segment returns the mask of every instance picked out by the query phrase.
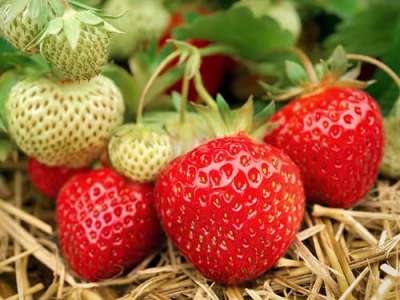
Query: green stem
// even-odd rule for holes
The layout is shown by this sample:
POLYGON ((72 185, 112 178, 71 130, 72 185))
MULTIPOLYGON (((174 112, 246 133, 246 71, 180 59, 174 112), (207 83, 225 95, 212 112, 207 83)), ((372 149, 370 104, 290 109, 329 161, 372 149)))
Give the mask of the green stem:
POLYGON ((190 81, 189 72, 188 68, 185 68, 185 72, 184 74, 182 87, 181 96, 181 101, 179 115, 180 113, 180 120, 181 124, 185 122, 186 108, 188 99, 189 89, 189 85, 190 81))
POLYGON ((318 78, 315 71, 314 67, 311 61, 308 56, 304 53, 304 51, 298 48, 291 48, 290 51, 291 52, 293 53, 299 58, 303 65, 305 69, 311 83, 318 83, 318 78))
POLYGON ((207 90, 204 86, 201 76, 200 71, 198 70, 195 75, 194 79, 195 85, 196 90, 202 100, 211 108, 215 110, 218 110, 218 108, 214 100, 207 90))
POLYGON ((137 115, 137 123, 139 124, 142 122, 143 116, 144 105, 146 96, 154 82, 164 69, 174 60, 180 55, 180 51, 176 50, 166 57, 162 63, 160 64, 152 75, 144 88, 139 101, 137 115))
POLYGON ((235 50, 231 47, 225 45, 213 44, 213 45, 203 48, 199 49, 199 54, 200 52, 201 56, 208 56, 218 54, 224 54, 231 55, 235 54, 235 50))
POLYGON ((64 6, 64 10, 66 11, 70 9, 69 1, 67 0, 60 0, 63 6, 64 6))
POLYGON ((368 63, 376 66, 383 71, 389 76, 390 76, 397 85, 399 88, 400 86, 400 78, 391 68, 380 61, 371 57, 359 54, 346 54, 347 58, 351 60, 359 61, 368 63))

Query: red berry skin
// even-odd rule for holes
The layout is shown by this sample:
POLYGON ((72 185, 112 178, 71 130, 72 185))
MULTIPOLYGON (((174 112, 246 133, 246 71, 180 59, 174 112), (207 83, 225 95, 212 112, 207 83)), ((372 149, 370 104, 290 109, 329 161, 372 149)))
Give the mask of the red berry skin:
POLYGON ((265 137, 265 142, 273 145, 285 151, 301 169, 307 197, 310 201, 334 207, 349 208, 355 204, 366 195, 373 185, 377 177, 383 154, 384 137, 381 113, 375 100, 366 93, 358 89, 333 87, 313 95, 294 100, 275 115, 271 120, 278 122, 278 127, 270 134, 265 137))
POLYGON ((256 278, 274 265, 286 251, 298 230, 303 217, 305 197, 298 168, 282 151, 271 146, 258 143, 243 135, 215 139, 200 146, 173 161, 161 174, 156 184, 155 195, 156 210, 167 234, 187 259, 206 277, 222 284, 235 284, 256 278))
POLYGON ((28 172, 32 182, 39 192, 46 196, 50 198, 55 198, 62 187, 69 179, 75 175, 83 172, 87 170, 82 168, 78 169, 73 169, 65 167, 50 167, 41 163, 33 158, 28 158, 28 172))
POLYGON ((81 174, 74 177, 61 190, 57 200, 57 219, 60 245, 64 256, 69 266, 75 274, 88 281, 97 281, 110 278, 121 273, 128 268, 137 263, 161 243, 162 239, 162 232, 153 205, 153 186, 146 184, 141 184, 130 182, 111 169, 105 168, 81 174))
MULTIPOLYGON (((211 55, 203 58, 200 68, 200 72, 202 77, 204 86, 211 95, 217 94, 222 84, 229 65, 228 57, 221 55, 211 55)), ((171 34, 173 30, 182 25, 184 25, 185 20, 181 13, 176 13, 172 15, 169 27, 160 41, 160 46, 164 46, 166 44, 167 40, 171 38, 171 34)), ((190 81, 188 98, 194 102, 199 98, 193 81, 190 81)), ((204 48, 211 44, 210 42, 202 40, 189 40, 187 42, 199 48, 204 48)), ((168 89, 168 94, 174 91, 181 92, 183 81, 180 80, 168 89)), ((175 59, 177 60, 171 64, 171 68, 178 63, 179 59, 175 59)), ((206 15, 208 12, 202 9, 199 13, 206 15)))

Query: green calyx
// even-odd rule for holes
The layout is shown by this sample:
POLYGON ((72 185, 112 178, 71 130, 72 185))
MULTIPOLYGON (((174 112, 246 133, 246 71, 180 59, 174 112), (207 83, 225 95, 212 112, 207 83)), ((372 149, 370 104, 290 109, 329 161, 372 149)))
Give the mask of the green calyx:
POLYGON ((62 3, 58 0, 7 0, 0 3, 0 7, 8 7, 7 12, 3 17, 2 15, 4 23, 8 23, 13 21, 16 18, 23 13, 29 17, 31 21, 38 25, 42 26, 46 25, 49 20, 56 16, 61 16, 64 10, 62 3))
POLYGON ((64 33, 69 44, 72 50, 76 50, 80 36, 83 26, 81 25, 86 25, 90 27, 96 27, 110 33, 122 33, 109 23, 99 16, 92 10, 76 11, 70 8, 66 10, 63 16, 54 19, 50 21, 46 29, 35 44, 39 44, 45 40, 47 36, 52 36, 58 35, 64 33))
POLYGON ((218 95, 216 99, 216 107, 207 106, 194 104, 195 108, 204 119, 213 133, 215 137, 220 137, 232 135, 242 132, 247 133, 257 140, 262 140, 265 133, 273 125, 268 123, 267 121, 275 112, 275 104, 272 102, 265 106, 261 111, 256 114, 254 112, 254 103, 251 96, 246 103, 241 107, 237 109, 231 109, 228 104, 222 96, 218 95))
POLYGON ((62 15, 63 11, 63 6, 59 0, 8 0, 0 3, 0 31, 3 35, 13 46, 22 51, 28 53, 33 53, 37 51, 37 47, 33 44, 52 18, 62 15))
POLYGON ((350 64, 348 55, 342 46, 338 46, 334 51, 329 59, 323 60, 318 64, 314 66, 304 54, 299 49, 293 50, 299 57, 302 61, 304 66, 292 61, 286 61, 286 72, 289 80, 294 86, 283 89, 277 86, 272 86, 262 82, 262 85, 267 93, 268 98, 278 101, 282 101, 299 96, 317 93, 324 89, 334 86, 341 87, 347 87, 364 89, 374 82, 364 82, 357 79, 360 74, 361 66, 359 63, 354 67, 350 64))

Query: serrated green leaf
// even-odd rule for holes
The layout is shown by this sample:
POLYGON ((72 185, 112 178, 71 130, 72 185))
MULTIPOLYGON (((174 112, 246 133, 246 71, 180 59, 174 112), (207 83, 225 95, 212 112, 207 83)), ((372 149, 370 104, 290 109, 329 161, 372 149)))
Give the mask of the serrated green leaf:
POLYGON ((360 0, 321 0, 323 1, 318 1, 318 4, 329 12, 343 18, 347 18, 353 16, 363 8, 364 1, 360 0))
POLYGON ((306 72, 304 68, 299 64, 292 61, 286 61, 285 66, 287 75, 289 79, 292 83, 296 85, 300 85, 308 81, 308 77, 306 72))
MULTIPOLYGON (((386 115, 390 112, 396 100, 399 96, 399 88, 387 74, 382 71, 378 71, 374 77, 376 83, 369 88, 368 87, 368 92, 379 102, 383 114, 386 115)), ((382 62, 391 67, 396 74, 400 74, 400 19, 395 29, 395 33, 394 38, 390 47, 382 58, 382 62)))
POLYGON ((362 11, 358 13, 353 17, 343 21, 338 26, 335 34, 331 35, 324 43, 325 47, 330 51, 340 44, 349 52, 359 53, 377 57, 383 55, 388 49, 394 37, 396 25, 399 19, 400 13, 400 1, 394 1, 392 2, 374 4, 362 11))
POLYGON ((68 19, 64 19, 64 32, 70 45, 72 49, 76 49, 79 40, 81 29, 81 25, 78 19, 74 18, 66 18, 68 19))
POLYGON ((97 25, 103 22, 103 19, 97 16, 91 12, 89 11, 84 11, 79 13, 79 20, 83 23, 90 25, 97 25))
POLYGON ((123 96, 126 107, 126 115, 128 120, 134 120, 136 115, 137 108, 141 90, 140 86, 137 81, 133 78, 131 74, 124 69, 116 65, 108 65, 103 69, 103 74, 113 80, 120 90, 123 96))
POLYGON ((192 23, 180 28, 175 31, 175 34, 178 39, 201 39, 224 44, 233 47, 239 55, 244 58, 256 60, 262 60, 270 55, 271 50, 278 48, 287 48, 293 46, 294 42, 294 37, 287 31, 282 29, 276 21, 269 17, 257 18, 253 15, 249 9, 244 7, 236 7, 226 11, 218 12, 212 15, 198 17, 192 23))
POLYGON ((62 29, 64 24, 64 20, 61 18, 57 18, 49 22, 48 26, 46 30, 46 34, 55 35, 57 35, 62 29))
POLYGON ((14 146, 12 142, 7 139, 1 138, 0 139, 0 162, 4 162, 11 154, 14 148, 14 146))

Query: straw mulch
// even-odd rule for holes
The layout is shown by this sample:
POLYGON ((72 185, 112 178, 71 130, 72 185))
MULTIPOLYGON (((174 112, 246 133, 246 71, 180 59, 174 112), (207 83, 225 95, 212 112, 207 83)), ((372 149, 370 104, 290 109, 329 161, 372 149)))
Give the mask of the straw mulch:
POLYGON ((158 252, 150 254, 143 262, 128 274, 105 282, 95 284, 80 282, 69 273, 58 251, 54 220, 54 203, 48 200, 39 198, 32 188, 26 175, 25 162, 15 161, 0 164, 0 198, 5 200, 0 200, 0 299, 82 299, 86 300, 131 299, 152 299, 156 300, 173 299, 258 299, 400 299, 400 183, 378 182, 375 190, 358 206, 352 210, 331 209, 318 206, 309 207, 302 230, 285 257, 280 260, 276 268, 257 280, 238 287, 225 288, 206 280, 193 269, 179 254, 170 243, 166 243, 158 252))

